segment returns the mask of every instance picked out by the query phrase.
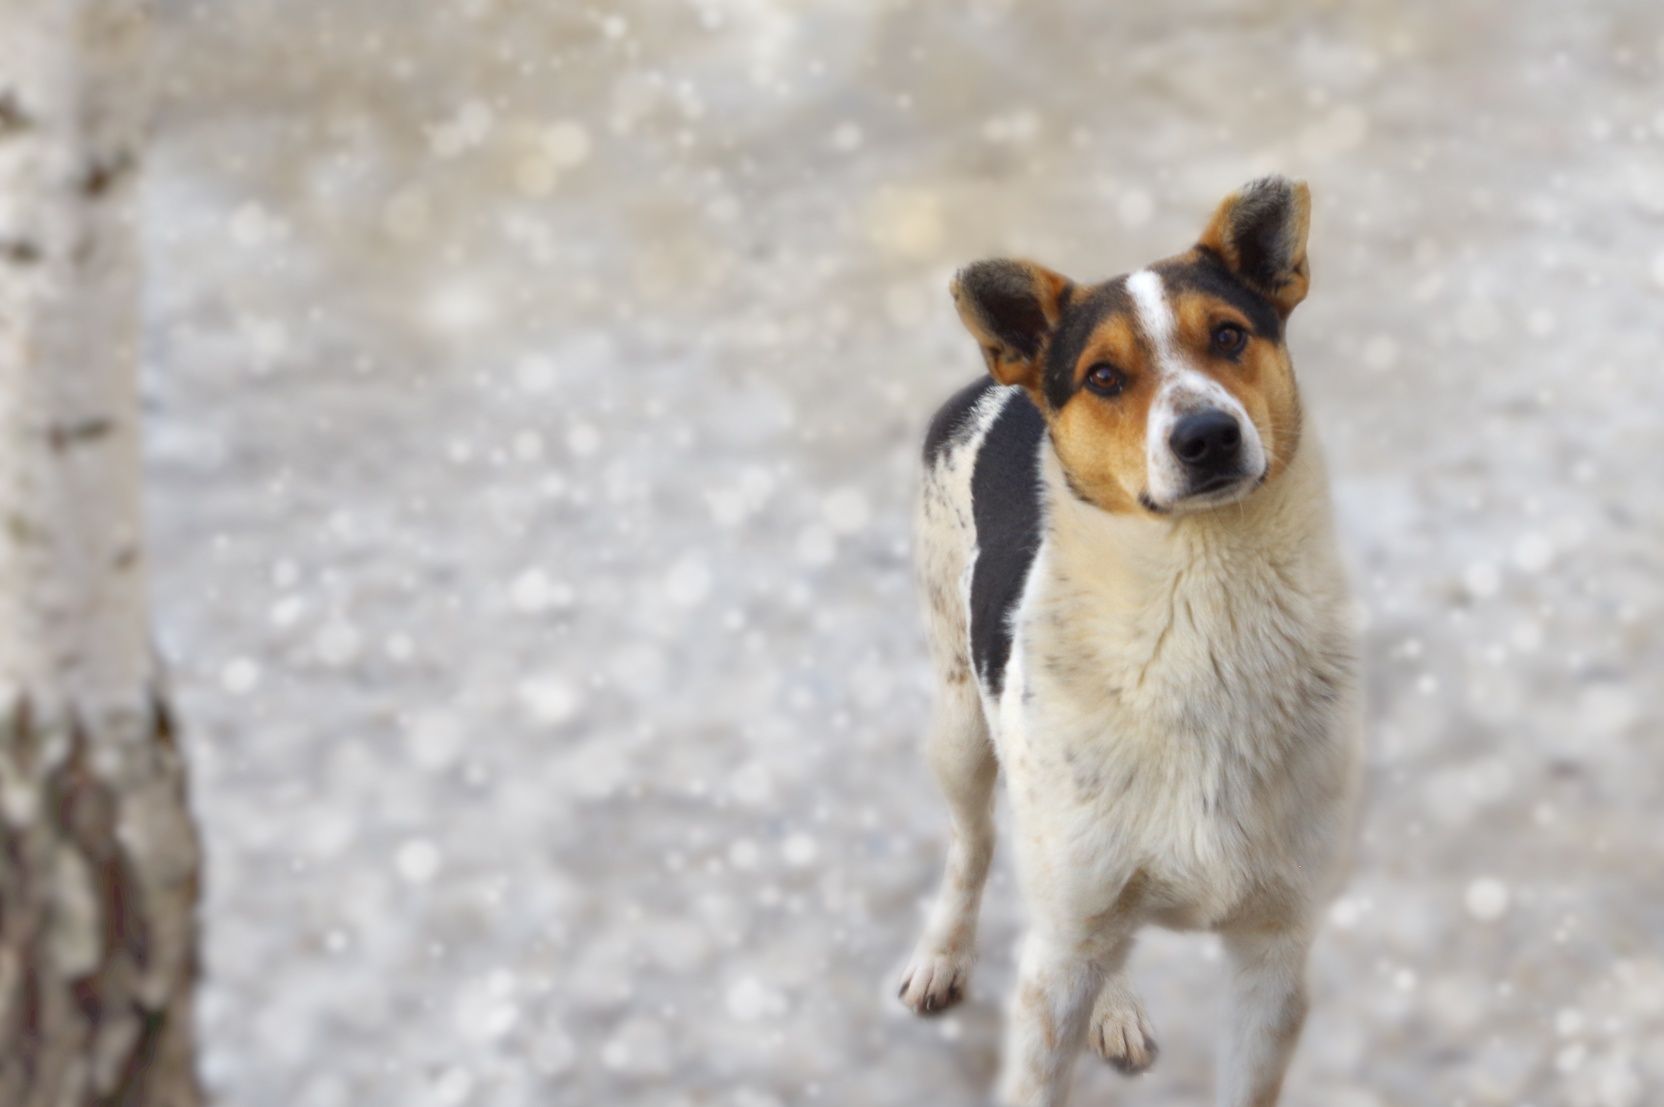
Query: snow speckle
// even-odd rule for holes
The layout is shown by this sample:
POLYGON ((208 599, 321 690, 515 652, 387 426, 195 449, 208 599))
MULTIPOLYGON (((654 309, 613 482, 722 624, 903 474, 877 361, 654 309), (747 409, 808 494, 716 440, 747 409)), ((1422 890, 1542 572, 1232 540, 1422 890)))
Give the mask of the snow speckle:
POLYGON ((840 153, 852 153, 860 148, 864 139, 864 132, 859 124, 846 120, 834 128, 829 139, 829 143, 832 149, 840 153))
POLYGON ((871 510, 868 500, 861 489, 848 486, 834 490, 826 498, 823 505, 823 518, 828 527, 836 534, 851 534, 865 529, 871 521, 871 510))
POLYGON ((692 607, 704 601, 710 593, 712 586, 712 575, 709 567, 703 559, 695 556, 686 556, 674 563, 665 577, 665 592, 668 599, 677 606, 692 607))
POLYGON ((1578 1008, 1560 1008, 1555 1014, 1554 1025, 1556 1033, 1562 1037, 1574 1037, 1583 1032, 1587 1024, 1586 1016, 1578 1008))
POLYGON ((398 239, 406 241, 417 241, 427 234, 431 225, 431 210, 427 194, 417 186, 408 186, 393 193, 382 208, 382 224, 389 234, 398 239))
POLYGON ((552 359, 541 353, 534 353, 523 357, 515 364, 514 371, 515 380, 521 390, 530 395, 540 395, 548 392, 554 385, 557 374, 557 369, 552 359))
POLYGON ((1463 584, 1467 591, 1476 598, 1484 599, 1496 595, 1501 585, 1501 575, 1497 565, 1488 561, 1481 561, 1470 564, 1464 571, 1462 578, 1463 584))
POLYGON ((361 634, 357 627, 343 619, 337 618, 325 623, 314 636, 314 649, 318 658, 324 665, 337 667, 349 664, 358 656, 362 643, 361 634))
POLYGON ((240 205, 232 215, 229 228, 232 241, 240 246, 252 248, 266 245, 282 233, 282 223, 258 202, 249 201, 240 205))
POLYGON ((1116 202, 1116 212, 1122 225, 1129 228, 1139 228, 1149 222, 1154 212, 1154 201, 1148 193, 1140 189, 1130 189, 1123 193, 1116 202))
POLYGON ((1397 363, 1399 355, 1398 343, 1392 336, 1384 334, 1375 334, 1366 341, 1362 350, 1363 364, 1372 370, 1383 371, 1393 368, 1397 363))
POLYGON ((533 719, 545 724, 557 724, 565 722, 575 715, 580 705, 580 698, 576 690, 566 681, 558 676, 546 674, 523 679, 518 686, 518 699, 533 719))
POLYGON ((1358 106, 1342 105, 1331 110, 1309 125, 1300 133, 1299 142, 1301 153, 1310 159, 1328 159, 1351 152, 1363 144, 1369 133, 1369 118, 1358 106))
POLYGON ((260 681, 260 669, 258 663, 247 657, 236 657, 227 662, 221 672, 221 682, 226 691, 234 695, 243 695, 256 688, 260 681))
POLYGON ((1499 880, 1489 877, 1474 879, 1467 887, 1463 898, 1469 913, 1478 920, 1488 922, 1497 920, 1507 911, 1511 898, 1507 886, 1499 880))
POLYGON ((581 422, 571 426, 566 438, 568 448, 574 456, 581 458, 591 456, 599 450, 602 443, 601 433, 594 425, 586 422, 581 422))
POLYGON ((531 567, 518 574, 512 582, 510 591, 512 603, 516 609, 529 614, 537 614, 551 606, 555 593, 555 588, 545 571, 538 567, 531 567))
POLYGON ((395 866, 402 879, 411 884, 425 884, 433 880, 441 866, 441 855, 437 845, 426 839, 412 839, 399 846, 395 859, 395 866))
POLYGON ((797 557, 804 563, 811 566, 825 565, 831 562, 836 553, 837 545, 834 534, 828 527, 817 524, 810 524, 799 532, 796 544, 797 557))
POLYGON ((474 283, 453 278, 442 281, 431 290, 428 297, 428 311, 431 322, 439 331, 453 335, 461 335, 477 331, 495 317, 495 308, 483 288, 474 283))
POLYGON ((786 1006, 783 996, 752 976, 745 976, 731 984, 726 993, 726 1009, 733 1018, 742 1022, 751 1022, 783 1013, 786 1006))
POLYGON ((818 849, 813 839, 803 834, 793 834, 786 839, 782 847, 782 854, 789 865, 800 868, 810 865, 815 859, 818 853, 818 849))
POLYGON ((741 870, 748 870, 756 867, 761 857, 761 852, 754 841, 747 839, 739 839, 730 844, 727 855, 729 863, 735 868, 741 870))
POLYGON ((883 249, 904 258, 919 259, 934 256, 940 248, 946 232, 940 199, 934 193, 908 188, 893 188, 877 196, 870 219, 869 232, 873 240, 883 249))
POLYGON ((992 144, 1024 144, 1034 141, 1040 129, 1040 116, 1032 110, 1021 109, 993 116, 985 121, 982 129, 983 137, 992 144))
POLYGON ((1502 325, 1502 316, 1496 304, 1488 297, 1475 297, 1466 301, 1458 308, 1456 320, 1460 332, 1465 339, 1474 343, 1490 342, 1500 332, 1502 325))
POLYGON ((1522 535, 1515 543, 1512 554, 1514 562, 1522 571, 1529 573, 1539 572, 1548 567, 1554 556, 1554 547, 1552 541, 1542 533, 1533 532, 1522 535))
POLYGON ((465 740, 463 724, 451 713, 437 711, 425 712, 412 722, 407 733, 407 746, 415 763, 427 771, 439 771, 452 765, 462 752, 465 740))
POLYGON ((583 124, 573 120, 562 120, 550 126, 545 135, 544 142, 554 166, 560 170, 570 170, 584 163, 590 156, 593 146, 589 132, 583 124))
POLYGON ((453 158, 485 141, 496 121, 495 114, 489 105, 479 100, 472 100, 461 105, 452 117, 435 125, 430 132, 430 144, 432 152, 441 158, 453 158))

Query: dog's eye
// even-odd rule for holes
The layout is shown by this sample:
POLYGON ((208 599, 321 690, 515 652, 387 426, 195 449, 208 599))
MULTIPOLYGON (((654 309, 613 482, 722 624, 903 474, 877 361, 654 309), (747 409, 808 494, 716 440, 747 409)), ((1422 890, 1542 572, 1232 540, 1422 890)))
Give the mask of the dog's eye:
POLYGON ((1215 350, 1224 356, 1234 356, 1242 351, 1247 342, 1247 332, 1240 326, 1233 323, 1224 323, 1215 328, 1212 333, 1212 343, 1215 350))
POLYGON ((1104 396, 1116 396, 1124 389, 1126 382, 1125 375, 1113 366, 1106 363, 1099 363, 1092 366, 1086 373, 1085 384, 1091 391, 1104 396))

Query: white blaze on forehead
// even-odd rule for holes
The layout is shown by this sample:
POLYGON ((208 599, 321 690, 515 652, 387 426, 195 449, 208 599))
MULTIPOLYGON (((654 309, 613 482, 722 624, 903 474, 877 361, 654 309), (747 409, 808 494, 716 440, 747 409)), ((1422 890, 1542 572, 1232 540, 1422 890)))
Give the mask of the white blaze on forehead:
POLYGON ((1138 325, 1154 349, 1153 367, 1160 384, 1146 423, 1147 495, 1162 505, 1171 505, 1183 496, 1188 483, 1186 472, 1170 448, 1170 436, 1180 417, 1187 412, 1213 407, 1234 415, 1243 434, 1242 460, 1246 473, 1263 472, 1266 463, 1264 447, 1244 407, 1220 384, 1195 366, 1175 342, 1176 322, 1167 287, 1160 275, 1149 269, 1130 274, 1125 284, 1133 302, 1138 325))
POLYGON ((1152 270, 1141 270, 1127 277, 1126 286, 1132 298, 1140 328, 1155 348, 1160 370, 1165 373, 1171 369, 1172 341, 1175 326, 1173 312, 1167 297, 1166 287, 1160 276, 1152 270))
POLYGON ((1176 391, 1205 394, 1211 397, 1224 395, 1223 389, 1196 369, 1175 344, 1176 321, 1166 285, 1160 275, 1151 270, 1141 270, 1127 277, 1127 289, 1132 299, 1140 328, 1154 348, 1156 370, 1163 383, 1161 387, 1164 396, 1176 391))

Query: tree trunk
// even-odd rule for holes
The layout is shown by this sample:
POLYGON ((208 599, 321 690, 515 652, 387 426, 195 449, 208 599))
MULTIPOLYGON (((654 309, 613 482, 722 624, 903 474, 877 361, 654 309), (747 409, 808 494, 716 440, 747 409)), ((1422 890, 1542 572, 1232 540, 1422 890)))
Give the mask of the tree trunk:
POLYGON ((142 0, 0 0, 0 1104, 9 1107, 193 1107, 201 1101, 192 1059, 199 850, 186 802, 185 776, 150 640, 141 512, 136 371, 139 332, 136 185, 146 119, 145 55, 148 12, 142 0))

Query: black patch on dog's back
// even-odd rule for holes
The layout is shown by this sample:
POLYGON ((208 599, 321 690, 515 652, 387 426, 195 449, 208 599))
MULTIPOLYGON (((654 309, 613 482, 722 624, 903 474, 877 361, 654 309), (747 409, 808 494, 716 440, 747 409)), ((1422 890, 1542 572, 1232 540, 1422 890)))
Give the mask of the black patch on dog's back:
POLYGON ((1012 394, 986 434, 972 471, 972 503, 978 553, 972 573, 970 596, 970 642, 973 661, 985 687, 996 697, 1000 694, 1013 641, 1008 619, 1018 603, 1040 542, 1041 521, 1039 443, 1046 430, 1044 420, 1026 394, 1012 394))
POLYGON ((959 440, 967 429, 970 414, 980 400, 996 383, 992 377, 985 375, 958 391, 946 401, 933 417, 925 437, 923 456, 926 465, 933 464, 949 445, 959 440))

